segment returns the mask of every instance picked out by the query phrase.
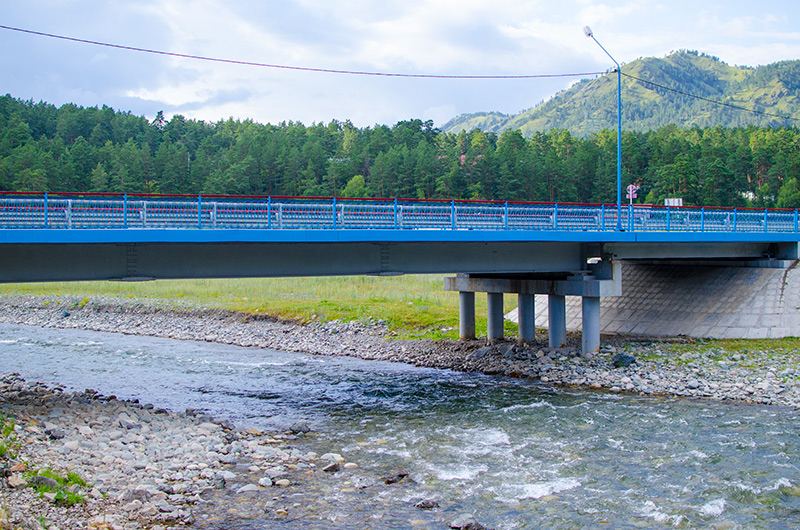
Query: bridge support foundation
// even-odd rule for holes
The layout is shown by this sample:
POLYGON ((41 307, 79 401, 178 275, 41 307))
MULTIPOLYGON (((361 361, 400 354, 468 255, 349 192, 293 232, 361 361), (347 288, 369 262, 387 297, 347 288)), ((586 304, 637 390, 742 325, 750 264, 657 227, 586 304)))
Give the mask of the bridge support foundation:
POLYGON ((591 356, 600 349, 600 297, 621 296, 621 267, 619 262, 610 261, 589 264, 587 270, 546 275, 539 274, 521 275, 512 278, 489 275, 460 274, 455 277, 445 278, 444 290, 459 291, 460 334, 463 339, 475 337, 475 315, 474 292, 487 292, 488 320, 487 339, 491 341, 503 339, 503 293, 517 293, 518 299, 519 342, 523 343, 535 339, 535 315, 534 294, 548 294, 550 333, 548 342, 551 347, 562 347, 566 345, 566 296, 581 296, 583 301, 582 322, 582 352, 584 356, 591 356))
POLYGON ((549 331, 548 344, 550 348, 560 348, 566 346, 566 297, 562 295, 548 295, 548 327, 549 331))

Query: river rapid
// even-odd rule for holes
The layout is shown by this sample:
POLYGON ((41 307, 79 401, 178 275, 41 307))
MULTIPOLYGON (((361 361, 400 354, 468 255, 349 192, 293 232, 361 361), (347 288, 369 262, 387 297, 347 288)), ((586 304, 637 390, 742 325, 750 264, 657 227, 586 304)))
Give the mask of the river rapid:
POLYGON ((317 356, 199 342, 0 324, 0 373, 17 372, 26 378, 81 390, 87 388, 173 410, 194 408, 243 426, 283 431, 299 419, 307 421, 314 431, 303 443, 313 450, 336 449, 359 470, 334 481, 312 483, 297 495, 297 504, 309 507, 305 518, 278 522, 254 516, 253 510, 235 521, 219 522, 198 518, 198 528, 443 528, 458 515, 468 513, 485 526, 501 529, 661 528, 774 529, 800 527, 800 425, 797 411, 776 407, 669 398, 652 398, 570 389, 556 389, 539 382, 423 368, 397 363, 317 356), (410 477, 394 487, 371 488, 370 479, 403 471, 410 477), (413 507, 421 499, 435 500, 441 507, 427 512, 413 507))

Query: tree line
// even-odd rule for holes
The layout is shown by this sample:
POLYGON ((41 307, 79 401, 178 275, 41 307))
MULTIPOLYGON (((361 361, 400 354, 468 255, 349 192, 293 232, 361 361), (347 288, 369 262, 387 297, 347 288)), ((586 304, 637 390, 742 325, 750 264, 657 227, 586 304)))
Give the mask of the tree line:
MULTIPOLYGON (((7 95, 0 97, 0 191, 261 195, 318 196, 605 203, 616 203, 616 131, 606 129, 582 139, 558 128, 524 137, 520 131, 506 131, 499 135, 475 130, 456 134, 441 132, 431 121, 409 120, 390 125, 358 128, 348 121, 304 125, 293 121, 272 125, 231 119, 210 124, 176 115, 167 120, 161 112, 153 120, 105 107, 83 108, 69 103, 58 108, 43 102, 23 101, 7 95)), ((662 203, 665 198, 681 197, 686 205, 713 206, 800 207, 800 133, 797 128, 723 127, 685 129, 672 124, 647 132, 622 132, 622 187, 632 183, 641 187, 637 202, 662 203)))

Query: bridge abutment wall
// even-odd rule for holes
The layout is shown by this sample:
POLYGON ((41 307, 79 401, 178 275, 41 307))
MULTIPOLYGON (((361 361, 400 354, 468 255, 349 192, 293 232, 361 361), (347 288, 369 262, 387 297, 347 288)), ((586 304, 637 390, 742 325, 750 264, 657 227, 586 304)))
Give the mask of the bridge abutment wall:
MULTIPOLYGON (((649 336, 675 336, 682 335, 701 338, 778 338, 800 335, 800 268, 797 261, 783 263, 783 268, 768 268, 736 266, 626 261, 622 263, 622 285, 621 296, 600 298, 600 332, 649 336)), ((584 319, 584 308, 580 297, 566 296, 565 301, 566 329, 580 330, 584 319)), ((536 326, 547 328, 551 322, 549 303, 552 298, 545 295, 536 295, 536 326)))

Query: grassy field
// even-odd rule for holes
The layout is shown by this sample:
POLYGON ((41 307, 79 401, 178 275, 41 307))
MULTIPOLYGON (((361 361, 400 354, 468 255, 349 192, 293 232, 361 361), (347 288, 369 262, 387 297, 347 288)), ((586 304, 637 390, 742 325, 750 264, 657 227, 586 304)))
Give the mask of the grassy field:
MULTIPOLYGON (((0 285, 0 295, 29 294, 77 297, 86 301, 99 297, 170 301, 182 306, 220 308, 307 322, 317 320, 384 320, 400 338, 458 338, 458 294, 443 290, 443 275, 421 275, 416 276, 382 277, 363 276, 308 278, 183 280, 163 280, 147 282, 74 282, 0 285)), ((486 331, 486 295, 476 295, 476 325, 479 334, 486 331)), ((506 295, 505 302, 506 312, 516 307, 516 296, 506 295)), ((506 322, 507 331, 516 333, 516 326, 506 322)))

